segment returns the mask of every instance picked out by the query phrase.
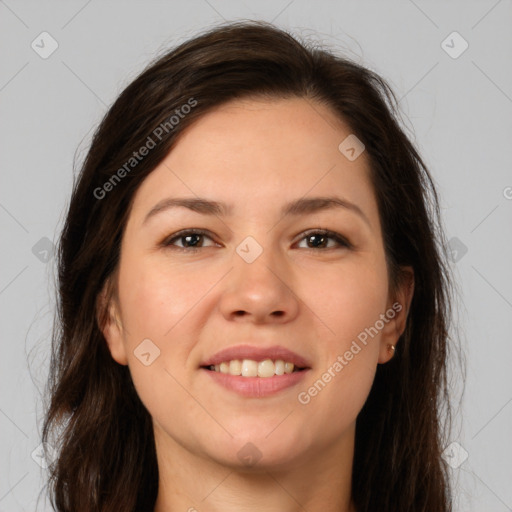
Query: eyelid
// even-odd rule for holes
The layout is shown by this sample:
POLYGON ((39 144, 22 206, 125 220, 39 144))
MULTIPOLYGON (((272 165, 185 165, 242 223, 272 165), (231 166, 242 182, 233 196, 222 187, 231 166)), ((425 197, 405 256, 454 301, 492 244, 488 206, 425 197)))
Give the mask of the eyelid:
MULTIPOLYGON (((341 247, 345 247, 349 249, 354 249, 354 245, 349 241, 347 237, 338 232, 323 228, 312 228, 307 230, 300 233, 300 237, 299 242, 313 234, 317 234, 325 236, 330 238, 336 241, 341 247)), ((314 248, 307 248, 307 249, 319 252, 314 248)), ((328 249, 322 249, 325 251, 328 249)))
MULTIPOLYGON (((312 228, 301 232, 293 239, 297 239, 295 243, 300 242, 312 234, 317 234, 325 236, 334 240, 338 245, 338 247, 333 247, 320 249, 308 247, 307 250, 318 252, 327 251, 330 249, 343 248, 353 250, 354 246, 347 238, 338 232, 323 228, 312 228)), ((165 248, 171 248, 175 250, 187 252, 193 252, 207 247, 180 247, 170 243, 187 235, 201 235, 211 239, 214 243, 218 245, 215 241, 215 236, 209 230, 200 228, 186 228, 167 236, 159 245, 165 248)))
POLYGON ((187 248, 172 245, 171 242, 172 242, 187 235, 202 235, 207 237, 214 241, 214 237, 212 233, 208 230, 200 228, 187 228, 174 233, 170 235, 165 237, 159 245, 165 248, 173 247, 173 249, 186 251, 188 252, 200 249, 203 247, 193 248, 195 247, 187 248))

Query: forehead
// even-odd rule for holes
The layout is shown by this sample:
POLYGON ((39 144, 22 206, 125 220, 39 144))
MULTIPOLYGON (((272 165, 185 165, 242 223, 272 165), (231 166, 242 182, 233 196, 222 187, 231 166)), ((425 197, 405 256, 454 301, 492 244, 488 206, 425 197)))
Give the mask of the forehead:
POLYGON ((257 212, 264 208, 272 208, 300 197, 338 193, 348 200, 366 206, 368 217, 377 214, 365 153, 352 162, 339 151, 339 146, 351 133, 350 127, 325 106, 302 98, 272 100, 250 99, 231 101, 205 114, 183 132, 169 154, 145 180, 138 190, 134 203, 134 213, 141 215, 155 203, 168 196, 198 196, 220 201, 257 212))
POLYGON ((288 162, 294 163, 298 170, 312 169, 319 166, 327 159, 338 156, 339 150, 340 136, 350 134, 350 128, 327 107, 303 98, 291 98, 287 99, 253 99, 235 100, 220 106, 205 115, 182 134, 174 152, 173 160, 178 160, 186 152, 188 157, 193 147, 196 153, 194 157, 198 160, 205 159, 213 155, 221 157, 226 161, 241 163, 240 170, 244 169, 265 171, 265 166, 281 165, 288 162))

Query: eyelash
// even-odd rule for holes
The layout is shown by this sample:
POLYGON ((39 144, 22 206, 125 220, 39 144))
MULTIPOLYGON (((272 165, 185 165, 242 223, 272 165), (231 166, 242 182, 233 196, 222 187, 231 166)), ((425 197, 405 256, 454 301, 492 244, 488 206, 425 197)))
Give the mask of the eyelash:
MULTIPOLYGON (((190 235, 200 235, 208 237, 213 241, 213 238, 209 232, 201 229, 191 229, 180 231, 168 237, 160 244, 162 247, 183 252, 195 252, 206 247, 183 247, 173 246, 173 242, 190 235)), ((299 242, 313 235, 318 235, 333 239, 343 248, 349 249, 353 249, 353 245, 345 238, 338 233, 324 229, 312 229, 303 233, 303 237, 299 241, 299 242)), ((333 247, 325 248, 315 248, 309 247, 305 250, 319 251, 317 250, 324 251, 334 249, 333 247)))

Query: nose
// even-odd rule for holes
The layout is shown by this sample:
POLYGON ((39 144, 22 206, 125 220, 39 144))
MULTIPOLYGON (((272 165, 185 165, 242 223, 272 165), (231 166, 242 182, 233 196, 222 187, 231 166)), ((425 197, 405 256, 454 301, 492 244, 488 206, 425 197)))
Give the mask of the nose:
POLYGON ((272 257, 269 250, 265 250, 253 263, 248 263, 234 253, 234 268, 228 275, 220 301, 220 311, 226 319, 231 321, 250 322, 257 324, 274 323, 285 323, 295 319, 299 312, 300 300, 293 288, 291 273, 287 270, 284 262, 278 262, 276 257, 272 257))

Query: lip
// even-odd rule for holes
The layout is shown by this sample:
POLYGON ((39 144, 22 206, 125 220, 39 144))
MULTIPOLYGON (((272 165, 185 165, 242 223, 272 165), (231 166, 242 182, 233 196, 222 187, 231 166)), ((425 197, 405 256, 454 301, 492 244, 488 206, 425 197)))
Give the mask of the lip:
MULTIPOLYGON (((239 360, 248 359, 260 362, 267 359, 276 360, 281 360, 292 363, 299 368, 309 369, 311 365, 306 359, 301 356, 282 346, 258 347, 247 345, 238 345, 233 347, 229 347, 218 352, 201 363, 199 367, 206 367, 237 359, 239 360)), ((251 377, 241 377, 246 380, 251 377)), ((272 380, 273 376, 267 379, 272 380)))
POLYGON ((256 398, 261 398, 271 396, 276 394, 299 383, 311 370, 307 369, 287 374, 265 378, 235 376, 201 368, 201 371, 207 373, 213 381, 227 389, 245 397, 256 398))

